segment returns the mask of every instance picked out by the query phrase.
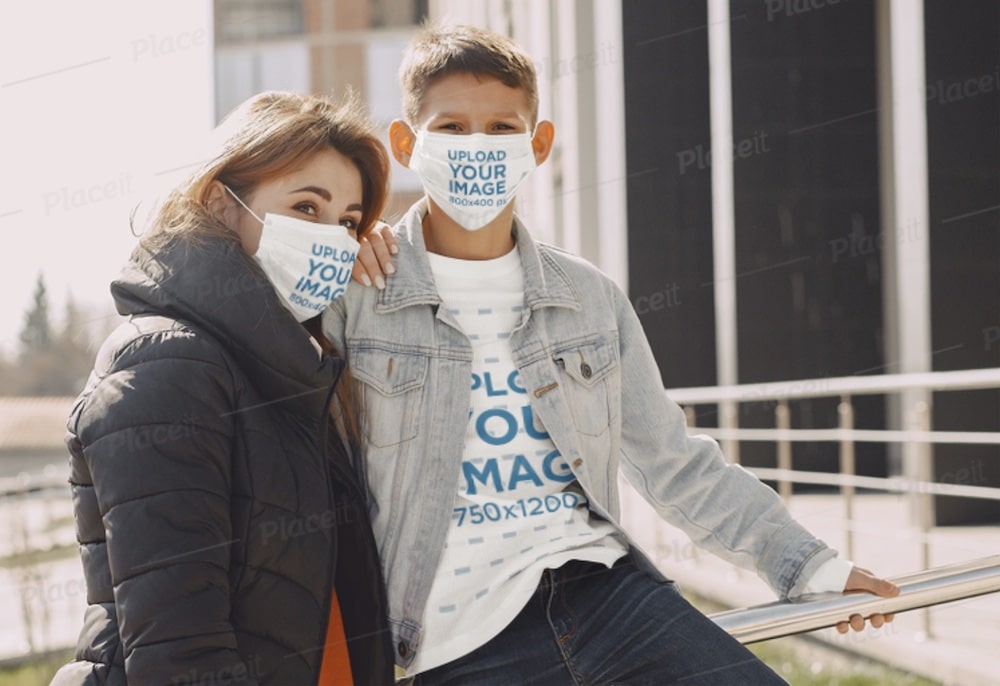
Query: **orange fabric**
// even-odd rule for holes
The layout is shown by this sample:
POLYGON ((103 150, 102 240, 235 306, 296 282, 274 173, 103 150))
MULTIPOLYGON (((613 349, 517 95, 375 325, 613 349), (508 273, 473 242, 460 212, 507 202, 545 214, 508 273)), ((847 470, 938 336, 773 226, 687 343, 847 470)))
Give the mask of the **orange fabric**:
POLYGON ((322 660, 318 686, 354 686, 353 677, 351 669, 349 653, 336 590, 333 591, 331 603, 328 627, 322 660))

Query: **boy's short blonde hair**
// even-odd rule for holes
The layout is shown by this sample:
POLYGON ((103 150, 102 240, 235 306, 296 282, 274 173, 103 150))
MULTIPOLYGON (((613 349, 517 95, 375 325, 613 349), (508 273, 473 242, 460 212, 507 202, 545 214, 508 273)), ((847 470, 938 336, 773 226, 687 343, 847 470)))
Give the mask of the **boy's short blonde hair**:
POLYGON ((400 69, 400 78, 403 94, 403 116, 411 126, 417 123, 427 89, 438 79, 451 74, 462 73, 494 77, 506 86, 523 91, 531 111, 532 125, 538 120, 538 93, 536 72, 532 60, 511 38, 483 29, 466 25, 432 25, 422 29, 407 48, 400 69))

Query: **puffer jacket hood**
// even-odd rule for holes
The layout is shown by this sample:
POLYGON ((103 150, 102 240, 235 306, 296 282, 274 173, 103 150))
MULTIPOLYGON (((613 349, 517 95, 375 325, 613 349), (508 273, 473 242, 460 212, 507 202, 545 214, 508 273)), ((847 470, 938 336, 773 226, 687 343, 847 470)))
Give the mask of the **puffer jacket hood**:
POLYGON ((111 289, 118 312, 123 315, 158 314, 193 324, 221 342, 262 394, 295 405, 306 418, 316 416, 323 408, 324 394, 335 381, 342 367, 341 359, 320 355, 310 336, 281 303, 266 275, 236 240, 218 236, 206 236, 195 242, 175 240, 167 249, 155 254, 139 246, 111 289))

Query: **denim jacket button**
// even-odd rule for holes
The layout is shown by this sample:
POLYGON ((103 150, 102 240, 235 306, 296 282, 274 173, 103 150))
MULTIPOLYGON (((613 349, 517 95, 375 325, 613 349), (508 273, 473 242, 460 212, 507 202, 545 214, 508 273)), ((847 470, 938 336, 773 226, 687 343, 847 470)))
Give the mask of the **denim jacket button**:
POLYGON ((397 647, 399 655, 404 658, 408 655, 408 646, 404 641, 400 641, 397 647))
POLYGON ((590 378, 592 374, 592 370, 589 364, 582 362, 580 368, 582 376, 586 379, 590 378))

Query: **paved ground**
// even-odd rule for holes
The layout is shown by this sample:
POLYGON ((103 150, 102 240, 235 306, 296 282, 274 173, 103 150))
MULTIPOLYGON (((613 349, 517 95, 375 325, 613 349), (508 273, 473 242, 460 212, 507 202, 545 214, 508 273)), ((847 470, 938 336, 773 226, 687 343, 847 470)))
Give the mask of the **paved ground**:
MULTIPOLYGON (((950 685, 963 686, 1000 685, 1000 593, 897 615, 895 621, 879 630, 867 629, 864 634, 839 635, 833 628, 815 632, 811 635, 835 646, 950 685)), ((737 568, 695 548, 683 533, 659 521, 637 496, 627 502, 626 525, 639 536, 643 546, 655 558, 662 569, 685 589, 729 607, 741 607, 774 601, 774 593, 754 574, 737 568)), ((921 558, 921 533, 909 524, 910 501, 903 496, 869 494, 856 497, 853 522, 854 562, 889 578, 923 569, 921 558)), ((930 566, 939 566, 1000 553, 1000 526, 936 527, 929 532, 930 566)), ((798 520, 833 547, 846 551, 845 533, 848 527, 843 500, 837 495, 795 495, 789 507, 798 520)))

